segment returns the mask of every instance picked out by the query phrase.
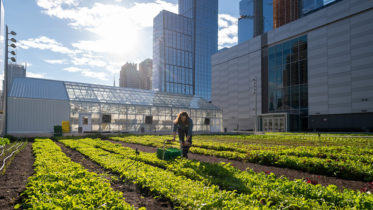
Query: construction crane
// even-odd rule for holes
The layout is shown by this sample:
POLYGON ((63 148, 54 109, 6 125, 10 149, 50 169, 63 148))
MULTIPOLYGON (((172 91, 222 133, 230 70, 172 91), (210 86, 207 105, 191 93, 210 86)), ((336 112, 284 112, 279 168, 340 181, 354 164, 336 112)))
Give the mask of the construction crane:
POLYGON ((252 15, 241 15, 238 20, 245 19, 254 19, 254 16, 252 15))

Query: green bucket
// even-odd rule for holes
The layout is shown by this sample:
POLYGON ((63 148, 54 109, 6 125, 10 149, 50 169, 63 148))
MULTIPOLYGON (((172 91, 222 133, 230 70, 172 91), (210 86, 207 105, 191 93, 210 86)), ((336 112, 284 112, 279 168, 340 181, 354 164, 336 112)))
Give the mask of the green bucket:
POLYGON ((162 148, 158 148, 157 151, 157 157, 160 159, 165 160, 169 160, 174 159, 179 156, 181 155, 181 151, 179 149, 175 148, 168 148, 164 150, 162 148))
POLYGON ((54 134, 55 138, 57 136, 62 136, 62 126, 56 125, 58 126, 54 126, 54 134))

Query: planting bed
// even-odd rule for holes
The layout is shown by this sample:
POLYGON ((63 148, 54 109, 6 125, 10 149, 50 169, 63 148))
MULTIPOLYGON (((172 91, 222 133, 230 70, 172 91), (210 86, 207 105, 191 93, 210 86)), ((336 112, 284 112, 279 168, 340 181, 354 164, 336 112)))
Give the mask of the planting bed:
MULTIPOLYGON (((0 209, 24 208, 103 209, 180 209, 305 209, 373 209, 373 169, 373 139, 357 136, 345 136, 292 134, 288 133, 280 135, 273 132, 269 135, 255 136, 194 136, 189 160, 181 158, 169 161, 157 159, 156 148, 163 147, 163 141, 171 136, 125 136, 113 137, 109 140, 84 138, 51 140, 47 139, 37 139, 24 145, 14 158, 0 177, 0 209), (141 154, 136 154, 135 149, 139 150, 141 154)), ((16 144, 7 142, 5 147, 9 148, 16 144)), ((178 147, 176 142, 171 146, 178 147)))

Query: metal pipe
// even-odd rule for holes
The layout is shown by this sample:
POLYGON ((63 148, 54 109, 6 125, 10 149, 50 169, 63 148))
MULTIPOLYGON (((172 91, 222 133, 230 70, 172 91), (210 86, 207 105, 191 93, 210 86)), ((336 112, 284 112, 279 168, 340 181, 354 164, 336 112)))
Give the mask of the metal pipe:
POLYGON ((4 119, 3 132, 3 136, 6 136, 7 134, 7 130, 8 112, 8 27, 6 24, 5 29, 5 52, 4 71, 4 89, 3 93, 4 97, 4 119))

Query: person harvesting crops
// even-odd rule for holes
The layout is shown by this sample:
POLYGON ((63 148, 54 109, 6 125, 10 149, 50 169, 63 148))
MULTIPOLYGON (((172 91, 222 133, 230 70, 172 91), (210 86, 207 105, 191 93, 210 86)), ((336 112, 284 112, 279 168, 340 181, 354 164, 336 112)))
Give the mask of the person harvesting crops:
POLYGON ((173 136, 173 141, 175 141, 176 133, 177 131, 179 137, 181 152, 182 150, 182 156, 186 158, 188 158, 188 153, 190 148, 192 144, 192 136, 193 122, 192 120, 187 113, 188 112, 180 112, 177 117, 174 121, 173 136), (184 139, 186 135, 186 142, 184 139))

